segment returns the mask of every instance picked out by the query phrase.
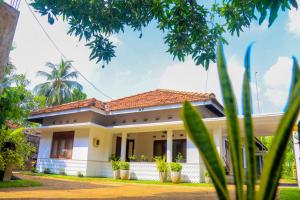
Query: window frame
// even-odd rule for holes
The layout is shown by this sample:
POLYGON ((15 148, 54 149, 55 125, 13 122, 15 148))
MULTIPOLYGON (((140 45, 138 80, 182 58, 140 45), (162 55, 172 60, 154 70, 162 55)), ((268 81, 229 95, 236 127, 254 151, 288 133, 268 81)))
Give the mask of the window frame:
POLYGON ((64 132, 53 132, 52 136, 51 149, 50 154, 50 158, 55 159, 72 159, 73 148, 74 142, 74 131, 66 131, 64 132), (64 149, 67 149, 67 151, 64 155, 61 155, 60 152, 61 148, 60 150, 61 141, 64 140, 65 140, 64 147, 64 149), (68 149, 66 148, 70 141, 71 146, 72 147, 68 149), (54 141, 58 141, 57 144, 56 148, 55 149, 54 146, 54 141), (53 154, 53 151, 56 149, 56 155, 53 154))

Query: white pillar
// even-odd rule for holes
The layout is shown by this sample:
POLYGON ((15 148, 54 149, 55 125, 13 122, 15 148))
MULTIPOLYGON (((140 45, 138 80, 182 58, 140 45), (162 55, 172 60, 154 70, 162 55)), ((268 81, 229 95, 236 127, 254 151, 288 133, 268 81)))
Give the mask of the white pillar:
POLYGON ((224 162, 222 150, 223 150, 222 147, 222 129, 221 127, 217 127, 215 128, 214 128, 212 132, 213 134, 214 142, 216 146, 218 152, 220 156, 222 161, 224 162))
POLYGON ((186 140, 187 156, 186 154, 187 158, 186 159, 187 163, 191 163, 196 164, 200 163, 200 156, 199 152, 197 148, 192 141, 188 136, 188 134, 186 140))
POLYGON ((297 132, 298 131, 294 131, 292 135, 293 139, 294 146, 294 150, 296 165, 296 170, 297 178, 298 186, 300 189, 300 146, 299 141, 300 143, 299 137, 300 137, 297 132))
POLYGON ((173 132, 170 130, 168 130, 167 133, 167 162, 172 162, 172 154, 173 138, 173 132))
POLYGON ((126 161, 126 152, 127 138, 127 134, 128 133, 124 132, 122 134, 121 150, 121 161, 126 161))

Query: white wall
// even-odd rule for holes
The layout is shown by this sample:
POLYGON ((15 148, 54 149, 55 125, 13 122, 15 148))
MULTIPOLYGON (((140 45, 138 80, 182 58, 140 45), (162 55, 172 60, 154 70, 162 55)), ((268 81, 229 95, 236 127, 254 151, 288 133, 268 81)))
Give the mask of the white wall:
MULTIPOLYGON (((41 133, 40 138, 40 142, 38 156, 37 166, 37 170, 41 172, 46 168, 48 168, 54 173, 59 173, 59 170, 64 169, 67 174, 73 175, 77 175, 78 171, 86 175, 87 161, 88 156, 89 134, 90 129, 76 129, 74 132, 74 141, 73 146, 72 159, 64 160, 66 159, 51 159, 50 154, 52 142, 53 131, 46 131, 41 133)), ((65 130, 68 131, 73 131, 71 130, 65 130)))

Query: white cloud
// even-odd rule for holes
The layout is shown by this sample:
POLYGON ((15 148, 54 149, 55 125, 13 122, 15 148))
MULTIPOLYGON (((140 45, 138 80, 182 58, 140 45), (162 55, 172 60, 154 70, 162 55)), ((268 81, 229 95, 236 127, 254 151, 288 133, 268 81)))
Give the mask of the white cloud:
MULTIPOLYGON (((191 59, 185 62, 172 65, 167 67, 160 80, 160 87, 162 88, 178 90, 200 92, 211 92, 215 93, 218 99, 222 102, 221 89, 220 91, 219 81, 216 64, 211 64, 207 73, 203 67, 195 65, 191 59), (206 81, 208 75, 207 88, 206 87, 206 81)), ((242 61, 237 58, 233 56, 229 58, 227 63, 229 76, 230 76, 231 80, 238 104, 241 105, 241 97, 242 87, 243 73, 244 71, 242 61)), ((255 84, 251 83, 252 91, 254 91, 254 85, 255 84)))
POLYGON ((270 67, 263 77, 263 81, 265 88, 264 96, 268 101, 272 103, 279 108, 282 109, 286 102, 288 95, 291 78, 292 68, 292 61, 290 58, 286 57, 279 57, 276 63, 270 67))
MULTIPOLYGON (((300 11, 299 9, 297 10, 293 8, 289 11, 289 13, 288 30, 292 33, 299 37, 300 37, 300 11)), ((297 0, 298 5, 300 5, 300 0, 297 0)))

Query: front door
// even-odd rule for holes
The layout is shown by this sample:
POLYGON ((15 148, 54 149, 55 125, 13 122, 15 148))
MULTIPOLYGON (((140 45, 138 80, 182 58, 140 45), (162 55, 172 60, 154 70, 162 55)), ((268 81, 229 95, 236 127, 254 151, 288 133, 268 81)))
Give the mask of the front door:
POLYGON ((127 138, 126 153, 126 161, 129 161, 129 157, 133 155, 134 155, 134 140, 128 139, 127 138))

